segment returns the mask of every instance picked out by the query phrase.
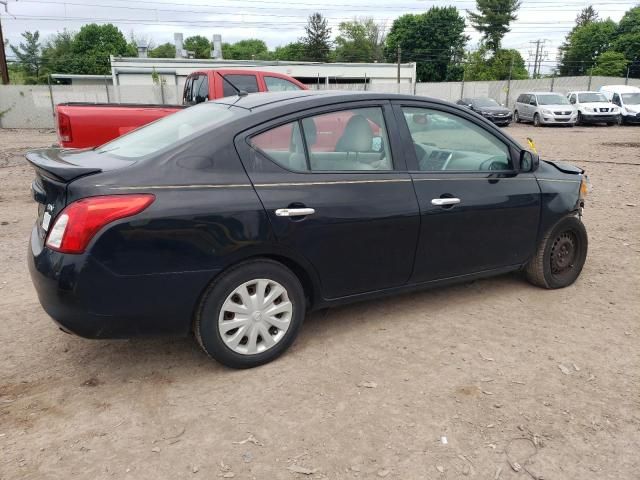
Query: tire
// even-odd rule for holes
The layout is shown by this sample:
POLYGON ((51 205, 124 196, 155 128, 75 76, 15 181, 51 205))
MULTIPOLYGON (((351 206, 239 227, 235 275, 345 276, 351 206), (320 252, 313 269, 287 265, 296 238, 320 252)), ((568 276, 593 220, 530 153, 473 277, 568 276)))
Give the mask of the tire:
POLYGON ((624 123, 622 115, 618 115, 617 119, 616 117, 616 122, 618 126, 622 126, 624 123))
POLYGON ((577 119, 575 125, 582 125, 583 123, 582 115, 581 112, 578 112, 578 114, 577 119))
POLYGON ((303 288, 298 278, 284 265, 268 259, 258 259, 245 262, 233 267, 211 283, 203 295, 195 316, 193 328, 196 339, 204 351, 212 358, 226 366, 239 369, 255 367, 270 362, 282 354, 293 343, 304 321, 306 306, 303 288), (264 302, 258 307, 254 307, 252 302, 261 297, 269 298, 269 293, 279 292, 281 288, 282 292, 272 298, 270 303, 264 302), (282 311, 271 316, 264 315, 267 310, 277 308, 282 311), (222 326, 228 322, 237 322, 239 327, 222 326), (237 309, 247 310, 247 314, 238 312, 237 309))
POLYGON ((541 127, 540 117, 538 113, 535 113, 533 119, 533 123, 535 127, 541 127))
POLYGON ((520 123, 521 121, 519 114, 517 110, 514 111, 514 116, 513 118, 515 123, 520 123))
POLYGON ((586 260, 588 245, 588 238, 586 230, 581 220, 575 216, 567 216, 554 225, 544 236, 538 246, 534 256, 525 267, 525 272, 527 280, 534 285, 548 289, 564 288, 574 283, 580 274, 586 260))

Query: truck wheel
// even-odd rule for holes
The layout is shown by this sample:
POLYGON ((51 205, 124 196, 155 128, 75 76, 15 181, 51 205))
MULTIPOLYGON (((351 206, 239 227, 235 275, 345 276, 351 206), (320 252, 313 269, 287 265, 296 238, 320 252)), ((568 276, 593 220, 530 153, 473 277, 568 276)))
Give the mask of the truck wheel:
POLYGON ((533 123, 535 127, 539 127, 541 126, 540 117, 538 113, 534 114, 533 123))
POLYGON ((527 280, 534 285, 548 289, 562 288, 574 283, 580 274, 586 260, 588 245, 588 238, 586 230, 581 220, 575 216, 567 216, 562 219, 548 231, 540 242, 534 256, 525 267, 525 272, 527 280))
POLYGON ((250 261, 237 265, 213 281, 204 294, 195 316, 194 325, 194 334, 201 347, 210 357, 231 368, 250 368, 272 361, 284 352, 293 342, 304 320, 306 307, 303 289, 299 280, 288 268, 277 262, 265 259, 250 261))
POLYGON ((618 115, 616 119, 616 123, 618 126, 622 126, 624 122, 623 123, 623 119, 622 115, 618 115))

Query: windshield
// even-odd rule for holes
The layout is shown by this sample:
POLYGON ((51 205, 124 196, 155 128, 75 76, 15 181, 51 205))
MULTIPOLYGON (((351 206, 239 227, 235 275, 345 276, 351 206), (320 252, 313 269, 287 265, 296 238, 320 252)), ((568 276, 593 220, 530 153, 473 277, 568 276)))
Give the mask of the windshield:
POLYGON ((591 93, 582 93, 578 95, 579 101, 581 103, 608 103, 607 99, 603 94, 599 93, 589 92, 591 93))
POLYGON ((623 93, 621 96, 624 102, 624 104, 629 105, 640 105, 640 93, 623 93))
POLYGON ((540 105, 565 105, 569 104, 568 99, 560 95, 554 94, 548 94, 546 95, 537 95, 537 100, 540 105))
POLYGON ((476 107, 495 107, 500 106, 496 101, 490 98, 476 98, 472 100, 476 107))
POLYGON ((107 153, 126 158, 139 158, 155 153, 191 137, 197 133, 215 126, 223 124, 246 113, 246 110, 221 104, 209 103, 203 103, 196 106, 190 107, 167 116, 96 148, 95 151, 100 154, 107 153))

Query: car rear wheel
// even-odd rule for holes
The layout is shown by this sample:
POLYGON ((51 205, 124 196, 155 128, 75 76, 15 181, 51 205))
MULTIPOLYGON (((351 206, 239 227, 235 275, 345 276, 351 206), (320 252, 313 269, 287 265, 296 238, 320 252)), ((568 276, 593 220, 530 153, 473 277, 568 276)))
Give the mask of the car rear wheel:
POLYGON ((514 120, 516 123, 520 123, 521 121, 519 114, 517 110, 515 110, 514 113, 514 120))
POLYGON ((533 123, 535 127, 539 127, 541 126, 540 117, 538 113, 534 114, 533 123))
POLYGON ((288 268, 277 262, 265 259, 246 262, 231 269, 213 282, 203 296, 194 321, 194 333, 199 344, 210 357, 231 368, 250 368, 272 361, 284 352, 293 342, 303 322, 305 315, 305 299, 303 289, 297 277, 288 268))
POLYGON ((588 245, 588 237, 583 223, 577 216, 566 216, 547 232, 538 247, 535 255, 525 267, 526 278, 531 284, 544 288, 551 289, 562 288, 574 283, 580 274, 586 260, 588 245))

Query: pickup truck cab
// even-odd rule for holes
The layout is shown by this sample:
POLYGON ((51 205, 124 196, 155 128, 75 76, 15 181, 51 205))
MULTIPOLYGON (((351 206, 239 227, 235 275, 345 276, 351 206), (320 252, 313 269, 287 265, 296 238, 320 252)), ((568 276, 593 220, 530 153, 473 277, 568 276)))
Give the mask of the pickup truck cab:
POLYGON ((567 94, 569 101, 578 111, 577 124, 596 123, 605 123, 609 125, 620 123, 620 109, 615 105, 609 101, 605 95, 599 92, 589 91, 574 91, 567 94))
POLYGON ((274 92, 292 90, 307 90, 306 86, 289 76, 273 72, 251 70, 217 69, 193 72, 187 77, 183 92, 182 105, 128 104, 94 103, 64 103, 57 105, 56 112, 59 144, 65 148, 87 148, 101 145, 135 129, 187 107, 207 101, 235 95, 241 93, 274 92))

